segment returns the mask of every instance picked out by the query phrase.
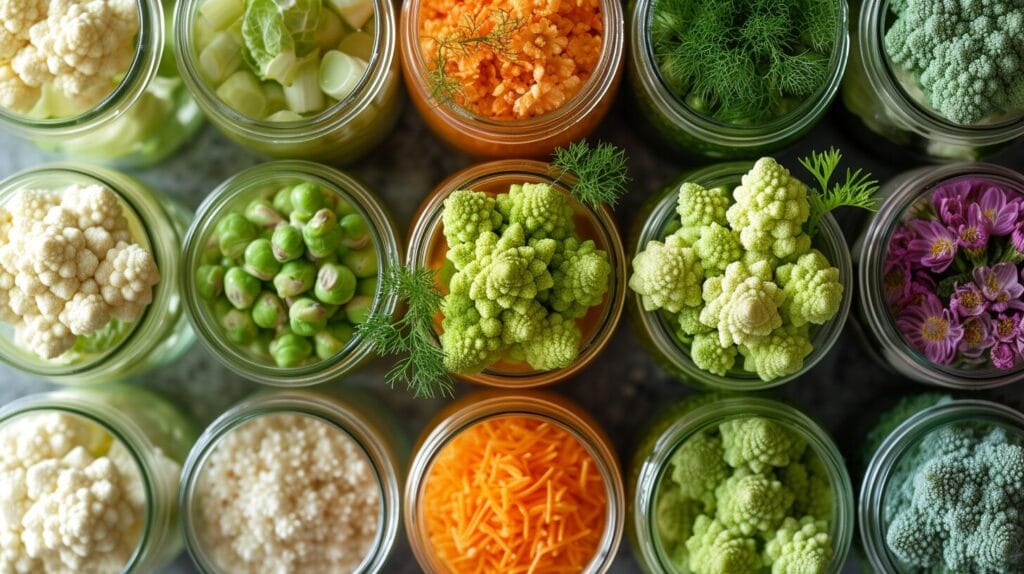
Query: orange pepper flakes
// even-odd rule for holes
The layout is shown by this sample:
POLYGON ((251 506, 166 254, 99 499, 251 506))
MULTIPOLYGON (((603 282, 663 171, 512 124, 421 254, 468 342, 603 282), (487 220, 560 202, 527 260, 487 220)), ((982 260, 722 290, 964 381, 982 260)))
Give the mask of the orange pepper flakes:
POLYGON ((467 30, 476 36, 489 34, 497 24, 497 15, 503 12, 523 24, 507 37, 506 49, 497 54, 491 47, 471 44, 464 49, 448 49, 444 55, 446 77, 462 85, 455 97, 456 103, 476 115, 493 119, 524 119, 545 114, 561 107, 577 93, 593 72, 601 53, 603 28, 600 0, 422 0, 420 4, 419 25, 421 49, 428 67, 434 66, 440 40, 466 35, 467 30))
POLYGON ((423 502, 429 542, 437 556, 453 574, 474 573, 541 574, 582 572, 594 557, 602 536, 607 512, 606 492, 603 478, 593 470, 593 459, 579 440, 563 428, 539 418, 527 416, 506 416, 479 423, 462 432, 440 451, 427 476, 423 502))

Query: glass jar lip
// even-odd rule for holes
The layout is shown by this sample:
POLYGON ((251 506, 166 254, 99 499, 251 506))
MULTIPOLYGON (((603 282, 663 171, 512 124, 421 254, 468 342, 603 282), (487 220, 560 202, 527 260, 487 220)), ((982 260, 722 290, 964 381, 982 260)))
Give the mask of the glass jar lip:
POLYGON ((778 400, 755 396, 725 395, 684 414, 663 430, 640 465, 632 502, 634 510, 631 520, 640 540, 639 549, 645 563, 658 567, 657 572, 675 572, 659 550, 653 508, 659 485, 673 454, 687 440, 698 433, 729 420, 756 417, 769 418, 799 432, 818 456, 827 470, 834 497, 830 529, 835 547, 829 570, 830 574, 837 574, 842 568, 851 545, 854 532, 854 501, 852 483, 839 449, 827 432, 819 423, 792 405, 778 400))
POLYGON ((226 437, 259 417, 291 414, 310 418, 326 424, 351 439, 365 455, 380 491, 380 506, 378 531, 373 544, 354 574, 369 574, 381 570, 397 540, 401 517, 400 502, 401 498, 400 471, 388 456, 388 448, 378 429, 347 402, 312 391, 279 389, 259 392, 237 404, 221 415, 203 431, 183 466, 179 491, 182 530, 188 552, 201 572, 212 574, 221 572, 208 556, 195 524, 195 494, 201 474, 209 458, 226 437))
POLYGON ((183 80, 199 105, 212 120, 225 122, 238 130, 247 138, 285 143, 303 141, 323 137, 343 127, 353 120, 365 109, 374 103, 376 95, 384 89, 395 57, 395 20, 393 8, 389 0, 372 0, 375 19, 373 53, 365 71, 355 89, 344 99, 315 115, 295 121, 275 122, 253 119, 235 110, 222 101, 197 70, 197 56, 193 47, 193 28, 200 0, 179 0, 174 13, 174 49, 176 61, 183 80))
POLYGON ((436 458, 447 445, 464 431, 485 421, 508 416, 525 416, 546 420, 569 432, 588 452, 602 476, 606 491, 607 508, 604 531, 594 557, 583 574, 602 574, 610 568, 623 535, 625 515, 625 493, 617 456, 600 427, 584 412, 575 412, 577 405, 566 399, 543 391, 520 391, 489 390, 476 392, 462 400, 476 398, 473 402, 452 405, 456 409, 442 414, 443 418, 418 441, 410 464, 403 499, 405 527, 414 554, 421 567, 429 571, 434 563, 432 549, 422 528, 420 508, 425 485, 436 458))
MULTIPOLYGON (((584 341, 576 360, 567 368, 548 371, 531 371, 523 373, 507 373, 490 369, 474 375, 455 375, 461 379, 497 388, 522 389, 551 385, 569 379, 582 371, 598 357, 610 341, 620 320, 626 299, 626 261, 624 247, 611 211, 605 206, 598 210, 573 198, 606 237, 609 260, 612 266, 612 283, 600 307, 607 307, 605 314, 590 341, 584 341)), ((430 246, 440 228, 444 199, 456 190, 468 188, 482 180, 511 178, 518 176, 539 179, 551 184, 566 194, 576 179, 570 174, 560 175, 546 163, 533 160, 497 160, 476 164, 454 173, 436 186, 421 205, 410 227, 406 264, 425 268, 430 246)))
POLYGON ((1015 187, 1024 195, 1024 175, 1003 166, 979 162, 964 162, 928 168, 922 168, 906 174, 910 177, 897 179, 898 187, 887 196, 865 230, 862 239, 863 251, 860 257, 857 284, 860 295, 860 307, 870 329, 886 349, 886 357, 936 385, 953 389, 972 390, 992 388, 1013 383, 1024 379, 1024 365, 1019 365, 1009 372, 959 369, 935 364, 908 346, 899 330, 884 298, 884 262, 890 239, 902 217, 911 206, 933 190, 937 185, 964 177, 974 176, 1003 181, 1015 187))
MULTIPOLYGON (((283 368, 248 357, 222 336, 205 303, 199 296, 194 286, 194 277, 205 238, 212 232, 215 220, 225 213, 231 202, 250 193, 255 186, 268 179, 314 179, 323 187, 352 203, 368 221, 372 240, 377 247, 377 259, 379 274, 401 263, 401 248, 392 218, 380 202, 366 186, 345 172, 316 163, 299 160, 277 160, 253 166, 235 174, 218 185, 202 202, 185 237, 182 262, 181 287, 188 317, 200 339, 219 361, 233 371, 254 381, 271 386, 294 387, 314 385, 339 377, 357 367, 372 352, 372 345, 357 335, 350 340, 343 350, 330 359, 298 367, 283 368)), ((393 314, 397 307, 397 298, 392 294, 384 294, 379 284, 370 313, 393 314)))
POLYGON ((816 93, 808 97, 795 108, 784 115, 763 124, 746 126, 725 123, 693 110, 672 94, 660 71, 649 32, 654 15, 655 0, 636 0, 633 6, 633 15, 629 32, 631 37, 631 58, 637 67, 649 73, 650 77, 642 74, 644 91, 675 124, 686 129, 693 136, 705 140, 718 142, 740 149, 754 149, 784 141, 790 135, 812 126, 829 107, 839 89, 847 63, 851 44, 848 28, 849 8, 846 0, 838 0, 840 8, 835 43, 830 60, 831 75, 816 93))
MULTIPOLYGON (((622 3, 615 0, 601 0, 603 29, 601 52, 590 76, 577 93, 560 107, 542 115, 520 120, 500 120, 478 116, 457 105, 445 105, 435 100, 426 89, 426 99, 437 113, 467 132, 478 138, 504 142, 527 138, 563 129, 568 124, 583 118, 593 112, 608 94, 621 70, 625 48, 624 32, 625 26, 622 3)), ((426 62, 419 47, 418 18, 419 0, 403 2, 400 25, 402 60, 412 78, 417 78, 425 87, 429 79, 426 62)))
POLYGON ((881 571, 899 573, 904 572, 891 554, 885 541, 882 511, 886 489, 897 464, 905 453, 929 433, 939 428, 962 420, 981 420, 994 425, 1015 427, 1024 435, 1024 414, 1008 406, 991 401, 975 399, 955 399, 925 408, 905 420, 885 437, 872 456, 862 480, 858 502, 857 517, 865 557, 871 565, 881 571))
POLYGON ((36 136, 71 137, 105 124, 121 116, 134 106, 157 73, 162 55, 165 31, 163 10, 158 0, 135 0, 139 18, 139 30, 132 61, 124 77, 112 91, 92 108, 74 116, 58 118, 38 119, 14 113, 0 106, 0 121, 15 132, 28 137, 36 136))
MULTIPOLYGON (((670 362, 685 373, 687 377, 715 389, 727 391, 749 391, 762 390, 780 386, 799 378, 827 355, 838 340, 852 305, 852 288, 855 283, 851 256, 841 229, 831 214, 826 214, 820 221, 818 240, 837 252, 839 260, 830 262, 840 270, 840 280, 844 286, 840 309, 833 318, 813 331, 812 342, 816 343, 813 350, 804 360, 803 367, 797 372, 765 382, 753 374, 738 376, 732 372, 722 377, 698 368, 667 327, 659 311, 644 311, 639 295, 631 291, 628 295, 631 307, 640 310, 633 317, 639 327, 651 334, 653 343, 670 362)), ((718 163, 682 173, 659 194, 654 195, 648 200, 655 206, 645 219, 636 223, 636 228, 631 235, 635 240, 631 246, 634 255, 651 240, 656 240, 667 222, 676 215, 675 206, 679 184, 684 181, 719 181, 737 179, 749 170, 754 162, 748 161, 718 163)))

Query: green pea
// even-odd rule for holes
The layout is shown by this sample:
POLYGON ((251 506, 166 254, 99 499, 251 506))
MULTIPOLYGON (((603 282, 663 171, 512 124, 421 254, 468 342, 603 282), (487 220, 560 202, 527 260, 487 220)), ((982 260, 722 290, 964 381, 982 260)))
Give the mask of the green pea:
POLYGON ((359 295, 375 296, 377 292, 379 281, 379 275, 367 278, 358 280, 356 293, 359 295))
POLYGON ((369 227, 364 217, 357 213, 352 213, 340 218, 339 225, 343 231, 343 244, 347 247, 357 250, 364 248, 369 244, 370 238, 369 227))
POLYGON ((276 258, 273 251, 272 245, 270 240, 261 238, 250 243, 247 247, 244 253, 244 267, 247 272, 257 278, 264 281, 270 281, 280 270, 282 265, 276 258))
POLYGON ((224 291, 227 298, 236 309, 248 309, 253 305, 261 290, 261 282, 255 277, 246 272, 242 267, 232 267, 225 272, 224 283, 224 291))
POLYGON ((283 217, 275 210, 270 202, 265 199, 257 199, 250 202, 246 208, 245 213, 246 219, 258 227, 268 228, 272 228, 284 222, 283 217))
POLYGON ((223 257, 221 253, 217 236, 216 233, 209 237, 206 244, 203 248, 200 255, 200 264, 204 265, 209 264, 218 264, 223 257))
POLYGON ((338 224, 337 218, 333 211, 325 208, 318 210, 302 229, 304 242, 309 253, 315 257, 325 257, 334 253, 341 243, 343 233, 338 224))
POLYGON ((248 312, 237 309, 231 309, 220 318, 220 323, 223 329, 225 335, 228 340, 238 345, 247 345, 253 342, 259 334, 259 330, 248 312))
POLYGON ((316 298, 325 303, 332 305, 341 305, 347 302, 354 296, 356 287, 356 276, 346 267, 331 263, 326 263, 321 266, 318 273, 314 291, 316 298))
POLYGON ((298 215, 307 219, 322 208, 327 206, 320 188, 316 184, 309 182, 304 182, 292 188, 290 198, 293 209, 292 215, 298 215))
POLYGON ((238 259, 242 256, 247 245, 259 236, 255 226, 239 213, 230 213, 221 220, 217 227, 218 244, 221 252, 224 256, 234 259, 238 259))
POLYGON ((296 227, 289 225, 284 225, 276 227, 271 238, 271 244, 274 257, 282 263, 300 258, 305 253, 305 245, 303 239, 302 232, 296 227))
POLYGON ((375 251, 371 246, 363 249, 351 251, 340 258, 341 262, 353 272, 357 278, 366 278, 378 275, 377 256, 375 251))
POLYGON ((298 366, 304 363, 311 356, 313 351, 312 346, 309 340, 290 331, 286 331, 270 342, 269 351, 278 367, 287 368, 298 366))
POLYGON ((316 279, 316 267, 306 259, 286 262, 274 278, 273 283, 279 297, 286 298, 298 296, 312 288, 316 279))
POLYGON ((298 335, 311 337, 326 327, 330 311, 321 303, 311 298, 305 297, 293 302, 289 309, 289 325, 292 331, 298 335))
POLYGON ((224 267, 217 265, 202 265, 197 268, 195 278, 197 293, 204 299, 208 301, 212 301, 221 295, 224 289, 224 283, 225 271, 224 267))
POLYGON ((270 358, 269 351, 269 346, 274 337, 274 331, 260 330, 258 333, 256 338, 250 343, 247 346, 248 351, 253 355, 262 359, 266 359, 270 358))
POLYGON ((252 310, 252 317, 254 322, 260 327, 264 329, 275 329, 284 325, 288 318, 288 313, 286 305, 278 296, 273 293, 265 290, 257 299, 252 310))
POLYGON ((365 295, 357 295, 350 300, 344 307, 345 318, 352 324, 358 325, 366 322, 372 309, 374 297, 365 295))
POLYGON ((346 322, 339 321, 328 324, 326 328, 317 333, 314 337, 314 342, 316 355, 322 360, 330 359, 342 351, 354 335, 354 327, 346 322))
POLYGON ((356 210, 351 203, 343 199, 339 198, 336 203, 334 207, 335 212, 339 219, 343 218, 347 215, 354 213, 356 213, 356 210))
POLYGON ((272 200, 272 207, 280 214, 285 217, 289 216, 293 210, 291 199, 292 187, 286 187, 276 192, 272 200))

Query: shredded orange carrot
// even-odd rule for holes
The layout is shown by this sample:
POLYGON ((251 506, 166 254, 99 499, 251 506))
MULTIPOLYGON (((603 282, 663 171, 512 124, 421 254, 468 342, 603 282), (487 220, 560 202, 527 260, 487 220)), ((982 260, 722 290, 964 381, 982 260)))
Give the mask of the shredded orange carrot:
POLYGON ((437 556, 453 574, 474 573, 509 573, 530 574, 577 573, 585 569, 597 551, 606 520, 607 502, 603 478, 593 470, 593 460, 580 441, 563 428, 531 416, 506 416, 479 423, 462 432, 440 451, 427 476, 423 500, 429 542, 437 556))
POLYGON ((422 0, 420 4, 419 25, 421 51, 429 68, 436 68, 437 59, 443 60, 445 77, 459 85, 453 97, 455 102, 476 115, 493 119, 522 119, 542 115, 561 107, 577 93, 593 72, 601 52, 603 28, 600 0, 422 0), (484 37, 496 34, 502 39, 498 45, 462 40, 484 37), (443 45, 443 52, 438 59, 439 47, 443 45))

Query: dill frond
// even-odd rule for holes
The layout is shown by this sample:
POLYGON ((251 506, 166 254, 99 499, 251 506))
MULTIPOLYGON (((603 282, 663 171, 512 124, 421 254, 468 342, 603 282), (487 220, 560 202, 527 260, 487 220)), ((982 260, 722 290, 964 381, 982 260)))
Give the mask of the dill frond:
POLYGON ((813 237, 817 233, 821 219, 824 215, 839 207, 853 207, 877 212, 879 200, 875 195, 879 188, 878 181, 872 178, 871 174, 859 169, 852 171, 847 167, 845 180, 829 187, 830 182, 840 163, 842 154, 834 147, 823 153, 812 152, 810 156, 798 160, 817 181, 818 187, 808 194, 810 205, 810 215, 807 222, 807 233, 813 237))
POLYGON ((572 143, 568 147, 555 149, 551 166, 558 172, 557 179, 571 172, 577 178, 577 182, 572 188, 572 193, 582 202, 597 210, 603 203, 613 208, 631 180, 628 174, 628 158, 623 150, 611 144, 600 142, 593 148, 585 139, 572 143))

